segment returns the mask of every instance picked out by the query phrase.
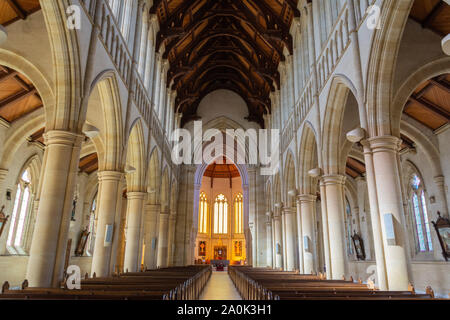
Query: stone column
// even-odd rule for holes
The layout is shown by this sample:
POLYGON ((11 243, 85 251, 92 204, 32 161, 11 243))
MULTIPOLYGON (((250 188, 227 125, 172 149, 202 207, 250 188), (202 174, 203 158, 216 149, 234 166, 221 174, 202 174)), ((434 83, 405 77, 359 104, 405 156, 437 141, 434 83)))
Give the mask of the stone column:
POLYGON ((160 212, 160 205, 154 204, 147 204, 145 207, 145 225, 144 229, 145 235, 145 243, 144 264, 146 268, 151 269, 155 269, 157 266, 157 255, 156 257, 157 250, 157 246, 158 224, 158 216, 160 212))
POLYGON ((140 262, 141 252, 141 223, 143 215, 143 203, 147 193, 139 192, 127 192, 127 216, 126 243, 124 265, 124 269, 130 272, 138 272, 140 269, 141 260, 140 262))
POLYGON ((167 267, 168 249, 168 229, 169 217, 169 213, 161 212, 159 218, 159 226, 158 245, 157 262, 157 266, 163 268, 167 267))
POLYGON ((175 242, 175 236, 176 220, 177 216, 175 212, 171 212, 170 216, 169 216, 168 237, 168 263, 167 261, 168 266, 172 266, 173 264, 173 258, 175 242))
POLYGON ((307 273, 304 268, 304 263, 303 242, 303 230, 302 219, 301 204, 299 199, 297 196, 296 203, 297 224, 297 236, 299 264, 299 270, 301 274, 303 274, 307 273))
POLYGON ((105 234, 107 225, 114 225, 117 210, 121 210, 119 204, 120 202, 118 198, 119 190, 123 173, 114 171, 103 171, 98 173, 99 180, 98 195, 98 218, 94 249, 91 271, 92 276, 95 272, 97 277, 105 277, 110 275, 111 269, 110 263, 112 250, 112 246, 105 246, 105 234))
POLYGON ((294 214, 297 210, 294 208, 284 208, 283 213, 285 217, 286 235, 286 271, 293 271, 295 268, 295 241, 294 224, 295 226, 294 218, 294 214))
POLYGON ((266 262, 268 267, 273 267, 273 248, 272 229, 272 225, 271 218, 272 214, 271 212, 267 212, 266 214, 267 218, 266 227, 266 231, 267 251, 267 262, 266 262))
POLYGON ((314 229, 314 221, 315 205, 317 197, 309 194, 305 194, 298 197, 298 202, 300 203, 302 215, 303 239, 303 245, 302 249, 304 262, 304 266, 303 269, 305 274, 311 274, 315 272, 313 249, 314 229))
POLYGON ((30 256, 27 269, 26 278, 29 282, 30 287, 57 287, 62 278, 72 204, 73 197, 76 180, 76 175, 83 136, 68 132, 54 130, 44 134, 46 144, 41 185, 41 195, 35 227, 30 252, 30 256))
POLYGON ((389 136, 382 136, 369 139, 370 146, 373 153, 373 162, 378 200, 384 250, 386 262, 387 286, 389 290, 407 290, 409 283, 406 250, 406 243, 404 233, 405 226, 403 216, 404 216, 401 190, 400 171, 398 167, 397 156, 401 140, 395 137, 389 136), (392 214, 393 222, 393 227, 392 234, 396 239, 387 239, 385 220, 392 214))
POLYGON ((448 218, 449 217, 448 206, 445 188, 445 180, 444 176, 437 176, 433 178, 439 191, 438 202, 441 203, 441 215, 448 218))
POLYGON ((344 216, 344 192, 345 176, 337 175, 326 175, 322 177, 326 194, 326 210, 328 219, 323 222, 328 224, 328 231, 330 255, 331 270, 331 279, 338 280, 345 276, 345 264, 346 260, 345 247, 344 216))
POLYGON ((276 256, 275 265, 276 269, 283 268, 282 243, 282 232, 281 219, 280 208, 276 208, 275 211, 274 218, 273 216, 274 221, 275 247, 275 254, 276 256))

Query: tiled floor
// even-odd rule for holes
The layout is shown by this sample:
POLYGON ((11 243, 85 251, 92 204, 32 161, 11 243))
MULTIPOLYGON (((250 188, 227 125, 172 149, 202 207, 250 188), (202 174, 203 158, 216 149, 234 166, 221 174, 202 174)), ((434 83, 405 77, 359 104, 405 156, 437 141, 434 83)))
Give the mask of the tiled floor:
POLYGON ((213 273, 203 292, 202 297, 201 295, 200 300, 242 300, 239 294, 234 285, 229 277, 227 272, 213 272, 213 273))

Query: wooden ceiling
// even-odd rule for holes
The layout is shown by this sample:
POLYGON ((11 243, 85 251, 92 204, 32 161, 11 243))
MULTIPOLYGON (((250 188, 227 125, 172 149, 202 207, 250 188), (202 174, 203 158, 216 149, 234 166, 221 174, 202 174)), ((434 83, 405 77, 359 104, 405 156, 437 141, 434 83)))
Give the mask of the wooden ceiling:
POLYGON ((280 79, 278 68, 280 61, 284 61, 283 49, 287 48, 292 54, 292 38, 288 32, 294 17, 301 15, 296 8, 298 0, 155 0, 150 12, 158 15, 160 30, 157 36, 157 51, 163 44, 165 49, 163 57, 168 59, 170 67, 167 73, 167 85, 177 91, 176 110, 183 113, 182 126, 187 122, 197 118, 196 112, 201 99, 209 93, 218 89, 229 89, 240 95, 247 102, 249 114, 247 120, 256 122, 264 126, 263 115, 271 110, 270 92, 279 87, 280 79))
POLYGON ((43 107, 42 100, 33 84, 23 75, 14 70, 8 68, 4 66, 0 65, 0 117, 1 117, 10 123, 30 113, 39 108, 43 107))
POLYGON ((442 0, 415 0, 410 15, 411 18, 422 25, 422 27, 430 29, 436 33, 443 37, 450 33, 450 6, 442 0))
POLYGON ((450 74, 445 74, 429 80, 423 83, 418 87, 416 89, 410 97, 404 109, 404 113, 426 126, 432 130, 436 130, 445 125, 450 121, 450 74))
POLYGON ((223 178, 229 179, 233 178, 240 177, 240 174, 236 166, 225 159, 224 159, 220 161, 220 163, 216 161, 208 166, 204 174, 204 176, 212 178, 220 178, 225 179, 223 178))
POLYGON ((365 164, 354 158, 350 157, 347 158, 346 169, 346 174, 350 176, 355 179, 355 178, 364 176, 366 171, 365 164))
POLYGON ((6 26, 16 21, 21 19, 25 19, 31 14, 39 10, 40 10, 39 0, 0 0, 0 25, 6 26))

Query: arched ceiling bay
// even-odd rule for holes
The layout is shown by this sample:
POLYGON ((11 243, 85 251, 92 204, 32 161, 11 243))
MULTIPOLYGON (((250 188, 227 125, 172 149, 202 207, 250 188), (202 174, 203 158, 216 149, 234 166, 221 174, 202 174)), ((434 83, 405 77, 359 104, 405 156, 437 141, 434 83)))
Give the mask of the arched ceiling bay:
POLYGON ((167 85, 177 92, 175 109, 183 114, 182 126, 188 121, 196 118, 196 110, 202 98, 209 93, 218 89, 230 89, 243 97, 249 107, 247 120, 256 122, 264 127, 263 114, 271 112, 270 93, 280 86, 279 63, 285 59, 283 52, 285 48, 292 53, 292 38, 289 31, 293 18, 300 15, 297 6, 298 0, 156 0, 150 12, 157 14, 160 25, 156 46, 158 51, 163 45, 163 58, 168 59, 170 67, 167 73, 167 85))

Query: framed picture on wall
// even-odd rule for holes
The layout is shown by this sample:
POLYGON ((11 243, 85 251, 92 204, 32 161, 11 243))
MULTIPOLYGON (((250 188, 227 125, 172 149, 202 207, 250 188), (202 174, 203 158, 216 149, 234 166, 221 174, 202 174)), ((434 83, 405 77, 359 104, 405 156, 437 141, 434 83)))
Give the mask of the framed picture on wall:
POLYGON ((442 254, 447 262, 450 257, 450 220, 442 217, 441 216, 440 212, 438 212, 438 218, 436 222, 432 222, 437 233, 438 238, 442 249, 442 254))
POLYGON ((4 229, 9 217, 4 214, 4 207, 6 206, 2 206, 0 213, 0 236, 1 238, 4 229))
POLYGON ((202 257, 206 256, 206 241, 200 241, 199 244, 199 256, 203 256, 202 257))
POLYGON ((76 256, 82 256, 85 250, 85 249, 90 232, 86 231, 88 230, 86 229, 81 232, 75 253, 76 256))
POLYGON ((364 261, 366 257, 365 254, 364 244, 363 240, 360 236, 359 234, 355 233, 354 234, 352 237, 353 242, 356 254, 358 260, 360 260, 364 261))

